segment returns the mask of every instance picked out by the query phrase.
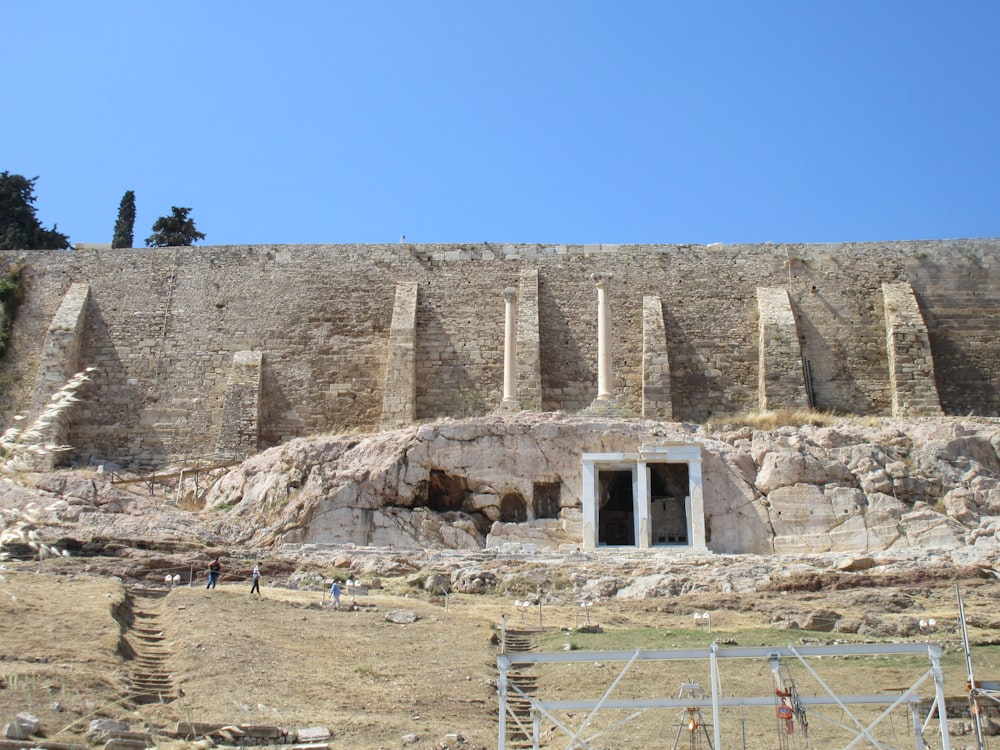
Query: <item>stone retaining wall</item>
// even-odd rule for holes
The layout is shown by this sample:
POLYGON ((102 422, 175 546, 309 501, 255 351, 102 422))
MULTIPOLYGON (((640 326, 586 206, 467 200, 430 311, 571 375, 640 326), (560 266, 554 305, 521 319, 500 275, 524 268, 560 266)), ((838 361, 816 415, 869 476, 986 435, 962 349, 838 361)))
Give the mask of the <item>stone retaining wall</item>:
POLYGON ((945 413, 1000 415, 1000 288, 1000 239, 859 244, 702 246, 379 245, 211 247, 31 252, 25 274, 27 290, 0 373, 5 419, 29 410, 46 332, 74 283, 90 289, 80 336, 79 365, 98 368, 68 436, 79 460, 95 457, 148 465, 216 452, 234 354, 260 353, 259 448, 301 435, 368 430, 403 417, 386 410, 387 397, 413 385, 413 420, 489 414, 503 398, 504 287, 517 287, 524 306, 518 317, 518 398, 523 408, 580 412, 597 396, 597 329, 594 272, 614 276, 610 292, 614 401, 623 414, 641 415, 653 393, 649 355, 656 347, 645 332, 657 324, 643 298, 660 298, 668 361, 653 366, 670 377, 654 398, 669 392, 671 417, 689 422, 757 408, 760 398, 758 287, 786 290, 816 408, 887 416, 893 409, 883 285, 908 283, 924 320, 942 409, 945 413), (399 285, 415 285, 413 380, 392 381, 390 334, 399 285))

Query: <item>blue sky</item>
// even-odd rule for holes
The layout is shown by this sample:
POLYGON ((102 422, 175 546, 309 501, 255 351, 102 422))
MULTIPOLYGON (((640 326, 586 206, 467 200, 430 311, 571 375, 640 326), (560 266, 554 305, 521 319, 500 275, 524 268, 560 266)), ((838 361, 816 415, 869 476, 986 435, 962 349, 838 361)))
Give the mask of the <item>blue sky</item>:
POLYGON ((414 242, 664 243, 821 242, 1000 236, 1000 3, 995 0, 890 0, 681 2, 560 0, 299 2, 6 0, 0 22, 0 57, 6 80, 0 130, 0 169, 38 178, 36 208, 46 229, 54 223, 75 242, 110 242, 120 198, 130 188, 137 197, 136 244, 141 246, 154 220, 175 205, 189 207, 206 244, 385 242, 414 242))

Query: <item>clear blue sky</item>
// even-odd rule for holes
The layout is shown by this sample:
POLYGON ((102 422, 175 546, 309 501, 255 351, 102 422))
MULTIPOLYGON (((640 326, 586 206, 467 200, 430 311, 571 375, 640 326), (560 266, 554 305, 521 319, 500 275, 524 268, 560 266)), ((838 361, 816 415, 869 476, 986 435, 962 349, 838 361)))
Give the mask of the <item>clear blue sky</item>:
POLYGON ((54 223, 75 242, 110 242, 120 198, 130 188, 137 194, 136 244, 141 246, 154 220, 175 205, 189 207, 206 244, 366 242, 416 242, 667 243, 814 242, 1000 236, 1000 1, 988 0, 695 1, 645 0, 311 1, 296 2, 5 0, 0 17, 0 55, 5 81, 0 127, 0 169, 38 177, 36 208, 46 229, 54 223))

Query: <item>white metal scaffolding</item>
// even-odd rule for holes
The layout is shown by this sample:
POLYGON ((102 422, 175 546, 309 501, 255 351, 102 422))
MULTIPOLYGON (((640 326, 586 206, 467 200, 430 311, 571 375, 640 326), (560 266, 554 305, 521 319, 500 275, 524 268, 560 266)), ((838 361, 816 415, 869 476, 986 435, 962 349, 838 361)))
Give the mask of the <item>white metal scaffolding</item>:
POLYGON ((520 731, 531 738, 533 748, 539 749, 541 721, 543 717, 567 738, 566 750, 593 750, 591 743, 598 737, 618 729, 651 709, 712 709, 713 750, 722 750, 722 719, 719 709, 733 707, 774 707, 776 696, 723 696, 720 688, 718 662, 729 659, 766 659, 773 673, 783 658, 800 662, 827 694, 811 696, 796 694, 795 698, 802 710, 810 706, 837 705, 849 720, 837 726, 854 737, 844 748, 850 750, 863 742, 877 748, 886 748, 873 735, 874 729, 900 705, 910 706, 913 723, 913 747, 920 750, 926 747, 923 735, 936 713, 938 718, 941 750, 950 750, 942 673, 940 661, 942 650, 939 644, 854 644, 823 646, 749 647, 721 647, 714 643, 708 648, 672 650, 603 651, 501 654, 498 658, 499 730, 498 749, 507 750, 507 718, 514 720, 520 731), (831 690, 816 671, 806 662, 805 657, 864 657, 927 654, 931 667, 908 688, 897 695, 838 695, 831 690), (547 701, 526 693, 507 679, 511 667, 535 664, 578 663, 624 663, 622 670, 599 699, 560 700, 547 701), (615 688, 634 664, 641 661, 707 660, 710 666, 711 690, 709 697, 660 697, 620 700, 611 697, 615 688), (514 692, 531 703, 532 728, 522 725, 521 719, 508 710, 508 692, 514 692), (598 711, 611 709, 630 712, 621 721, 588 735, 588 731, 598 711), (933 683, 934 699, 925 721, 921 722, 917 709, 921 700, 916 691, 927 679, 933 683), (849 707, 863 704, 887 706, 879 716, 867 724, 857 718, 849 707), (588 712, 575 730, 553 714, 568 711, 588 712))

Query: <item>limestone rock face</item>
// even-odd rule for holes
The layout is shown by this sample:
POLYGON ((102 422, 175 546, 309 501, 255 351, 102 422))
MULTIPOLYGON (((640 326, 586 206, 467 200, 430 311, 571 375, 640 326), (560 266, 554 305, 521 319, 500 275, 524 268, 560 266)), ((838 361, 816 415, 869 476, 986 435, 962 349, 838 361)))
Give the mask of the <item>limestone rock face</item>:
MULTIPOLYGON (((846 554, 857 560, 879 552, 906 552, 935 548, 979 556, 1000 546, 1000 420, 943 418, 912 420, 842 420, 828 426, 785 427, 769 430, 725 426, 714 428, 632 419, 570 417, 560 413, 524 413, 423 424, 371 435, 297 439, 258 454, 214 477, 206 493, 206 478, 190 479, 175 496, 205 501, 202 513, 149 497, 142 484, 113 484, 108 476, 94 470, 45 472, 19 482, 6 482, 0 494, 0 513, 32 505, 31 521, 84 546, 100 540, 165 540, 174 546, 210 544, 276 547, 288 543, 408 549, 484 550, 499 555, 565 554, 580 548, 584 523, 582 503, 582 453, 635 453, 641 445, 696 444, 700 447, 706 545, 712 553, 757 555, 846 554)), ((684 581, 636 571, 629 595, 685 589, 684 581)), ((754 579, 726 572, 713 584, 734 591, 744 590, 754 579)))
MULTIPOLYGON (((581 534, 582 452, 635 452, 640 444, 656 440, 692 441, 691 432, 680 426, 641 420, 583 419, 559 414, 524 414, 426 424, 359 438, 334 437, 296 440, 254 456, 217 481, 208 493, 207 507, 231 507, 217 531, 239 543, 270 544, 278 542, 350 544, 408 548, 506 548, 512 551, 557 550, 566 545, 579 545, 581 534)), ((735 478, 746 498, 753 502, 746 480, 735 478)), ((733 473, 726 468, 719 476, 728 477, 733 473)))
MULTIPOLYGON (((237 543, 270 544, 285 542, 348 544, 406 548, 490 549, 504 553, 554 552, 579 546, 582 537, 582 453, 635 452, 640 444, 667 442, 698 443, 701 448, 706 539, 711 552, 747 554, 856 553, 929 547, 958 548, 971 543, 996 543, 995 517, 1000 516, 1000 430, 995 420, 844 420, 832 426, 783 427, 775 430, 693 428, 679 424, 524 413, 514 415, 430 423, 369 436, 298 439, 253 457, 218 480, 208 493, 208 507, 231 508, 214 530, 237 543), (540 485, 547 487, 548 501, 540 502, 540 485)), ((641 584, 656 589, 664 584, 649 581, 641 584)))

